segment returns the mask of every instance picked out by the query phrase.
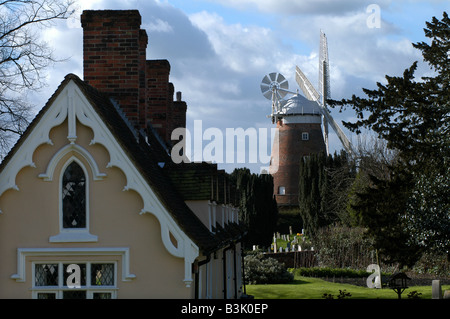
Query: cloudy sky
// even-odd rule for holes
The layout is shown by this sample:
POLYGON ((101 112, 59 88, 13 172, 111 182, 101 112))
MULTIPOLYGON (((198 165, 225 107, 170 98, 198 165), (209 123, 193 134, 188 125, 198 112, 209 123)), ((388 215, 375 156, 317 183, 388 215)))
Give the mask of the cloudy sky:
MULTIPOLYGON (((270 72, 280 72, 288 79, 290 88, 295 91, 298 87, 295 81, 295 65, 299 66, 316 87, 318 80, 318 57, 320 29, 327 34, 331 79, 331 98, 336 99, 347 98, 353 94, 362 95, 362 88, 374 88, 377 82, 383 82, 385 75, 399 75, 415 61, 422 61, 420 52, 412 47, 412 43, 426 40, 423 31, 426 21, 430 21, 432 17, 442 18, 443 11, 448 10, 449 0, 338 0, 115 0, 78 0, 76 13, 73 19, 59 23, 42 34, 54 49, 57 56, 69 59, 56 65, 48 74, 48 87, 35 97, 36 103, 41 107, 68 73, 74 73, 82 77, 82 31, 78 16, 84 9, 138 9, 142 17, 142 28, 146 29, 149 39, 146 59, 167 59, 171 65, 171 81, 188 104, 187 127, 194 134, 193 123, 201 119, 203 132, 209 128, 218 128, 226 139, 225 128, 241 128, 269 129, 273 126, 267 117, 271 110, 271 102, 263 97, 260 90, 260 84, 263 77, 270 72)), ((263 157, 258 157, 258 163, 229 163, 218 166, 229 171, 236 167, 249 167, 256 173, 263 164, 263 157)), ((354 113, 350 110, 340 113, 334 109, 331 114, 339 123, 354 119, 354 113)), ((330 135, 330 150, 334 152, 343 148, 333 131, 330 135)), ((430 69, 421 63, 417 75, 425 75, 430 69)), ((346 130, 347 136, 355 142, 356 137, 346 130)), ((204 141, 203 147, 210 142, 204 141)))

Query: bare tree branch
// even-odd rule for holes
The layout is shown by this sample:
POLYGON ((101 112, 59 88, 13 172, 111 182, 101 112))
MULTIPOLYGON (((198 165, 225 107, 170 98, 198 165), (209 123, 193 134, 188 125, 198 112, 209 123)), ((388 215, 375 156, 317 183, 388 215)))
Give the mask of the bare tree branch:
POLYGON ((74 0, 2 0, 0 4, 0 158, 8 150, 13 139, 22 134, 29 122, 31 106, 26 101, 27 90, 37 90, 43 87, 44 83, 43 71, 54 63, 61 61, 55 58, 51 49, 40 37, 39 30, 49 27, 58 20, 68 19, 73 13, 74 0))

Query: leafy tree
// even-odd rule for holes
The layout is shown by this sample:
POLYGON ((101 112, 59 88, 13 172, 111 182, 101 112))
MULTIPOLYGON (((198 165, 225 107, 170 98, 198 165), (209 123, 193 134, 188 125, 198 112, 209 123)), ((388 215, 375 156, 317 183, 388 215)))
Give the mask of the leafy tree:
POLYGON ((47 43, 40 39, 39 31, 48 26, 55 21, 61 19, 67 19, 72 13, 71 8, 73 4, 72 0, 5 0, 0 2, 0 153, 4 153, 9 147, 12 140, 23 132, 28 124, 31 113, 31 106, 24 98, 29 89, 37 90, 44 85, 43 71, 57 61, 47 43))
POLYGON ((374 246, 384 261, 388 263, 398 263, 402 266, 413 266, 420 256, 421 247, 414 242, 411 242, 409 233, 405 230, 407 227, 407 220, 403 218, 405 210, 406 204, 409 198, 410 181, 403 176, 393 175, 390 180, 380 180, 373 176, 370 176, 371 184, 376 186, 369 186, 363 191, 358 194, 358 199, 352 206, 353 210, 357 213, 357 219, 361 225, 367 229, 366 234, 374 240, 374 246))
POLYGON ((359 133, 363 127, 368 128, 377 133, 379 137, 387 141, 387 147, 391 149, 397 149, 407 165, 412 165, 411 169, 415 169, 427 163, 429 158, 436 160, 442 158, 443 153, 448 156, 450 144, 449 134, 450 124, 450 92, 449 88, 450 72, 449 54, 450 46, 450 19, 444 11, 442 22, 433 17, 432 22, 426 22, 425 35, 431 39, 431 45, 424 42, 413 44, 414 47, 421 50, 425 61, 435 73, 435 77, 422 77, 421 81, 416 81, 414 75, 417 68, 417 61, 399 77, 386 76, 387 84, 377 83, 378 90, 362 89, 368 98, 363 98, 353 95, 351 99, 344 99, 340 101, 331 101, 331 105, 350 106, 356 111, 358 119, 355 123, 344 122, 345 126, 355 132, 359 133))
POLYGON ((273 195, 273 179, 271 175, 265 174, 260 175, 251 173, 249 169, 244 168, 242 169, 236 169, 232 172, 231 177, 235 182, 240 196, 240 203, 239 205, 241 222, 248 226, 248 233, 246 243, 248 245, 253 245, 270 246, 273 234, 275 230, 277 222, 278 212, 276 201, 273 195))
POLYGON ((368 265, 373 264, 376 257, 374 252, 372 239, 365 236, 365 230, 361 227, 350 227, 337 224, 321 228, 318 232, 314 244, 314 248, 317 252, 317 256, 321 267, 339 268, 348 269, 366 269, 368 265))
POLYGON ((450 154, 450 84, 450 19, 445 11, 441 20, 433 17, 431 22, 426 22, 425 36, 430 39, 430 43, 421 42, 412 45, 422 52, 423 58, 433 71, 433 75, 416 80, 414 74, 417 68, 417 61, 400 76, 386 76, 387 84, 377 83, 377 90, 362 89, 367 96, 363 98, 353 95, 352 98, 339 101, 330 101, 330 105, 343 107, 351 106, 355 110, 358 120, 354 123, 344 122, 344 126, 359 134, 362 128, 370 129, 387 142, 387 147, 398 152, 399 160, 395 166, 389 167, 389 176, 385 179, 371 178, 371 185, 359 194, 360 202, 356 207, 360 212, 362 220, 376 238, 377 245, 393 260, 397 257, 401 263, 410 264, 417 255, 407 255, 420 244, 424 248, 447 250, 450 245, 450 233, 448 229, 449 212, 448 200, 449 196, 448 169, 450 154), (416 224, 424 220, 428 222, 421 224, 416 224))
POLYGON ((374 180, 390 180, 391 176, 391 167, 395 166, 398 160, 397 152, 387 149, 385 141, 373 137, 369 138, 363 140, 359 139, 358 144, 355 150, 355 158, 357 170, 355 178, 351 182, 351 186, 348 188, 347 195, 346 209, 348 225, 357 226, 363 226, 361 218, 361 212, 354 209, 360 205, 360 201, 359 194, 365 190, 370 190, 370 188, 374 186, 374 180))
POLYGON ((411 242, 416 245, 426 248, 437 254, 448 254, 450 242, 450 167, 447 163, 443 169, 430 169, 418 176, 415 183, 412 193, 407 203, 407 213, 402 217, 406 220, 407 228, 411 235, 411 242))

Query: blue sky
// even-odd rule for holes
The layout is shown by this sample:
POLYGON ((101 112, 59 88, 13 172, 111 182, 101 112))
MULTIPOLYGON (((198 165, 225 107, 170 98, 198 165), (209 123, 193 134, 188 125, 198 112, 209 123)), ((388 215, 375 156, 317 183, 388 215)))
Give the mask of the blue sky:
MULTIPOLYGON (((142 27, 146 29, 149 37, 147 59, 167 59, 171 65, 171 78, 176 90, 183 92, 183 99, 188 103, 187 126, 191 131, 194 120, 202 120, 203 129, 210 127, 218 128, 224 132, 226 128, 273 128, 267 116, 270 112, 270 102, 261 95, 259 84, 263 77, 270 72, 280 72, 288 79, 291 89, 296 90, 297 86, 294 79, 296 64, 302 69, 315 86, 318 78, 318 54, 320 29, 327 34, 331 73, 331 98, 338 99, 349 97, 353 94, 362 95, 362 88, 374 88, 377 81, 384 81, 384 75, 399 75, 416 60, 422 61, 419 51, 414 49, 411 43, 425 40, 423 30, 426 21, 430 21, 432 17, 442 18, 442 12, 449 9, 449 0, 422 1, 418 0, 297 0, 148 0, 144 1, 132 0, 78 0, 78 13, 72 21, 59 23, 42 35, 54 48, 56 54, 61 57, 70 57, 67 61, 56 65, 48 74, 48 87, 35 98, 40 108, 54 91, 67 73, 74 73, 82 77, 82 32, 78 15, 85 9, 138 9, 142 17, 142 27), (379 8, 381 23, 379 28, 370 28, 367 22, 373 12, 367 12, 368 6, 374 4, 379 8)), ((339 123, 343 120, 350 121, 356 117, 351 110, 340 113, 333 109, 332 114, 339 123)), ((230 171, 235 167, 249 167, 258 173, 259 165, 231 164, 218 166, 230 171)), ((330 151, 341 150, 341 145, 335 134, 330 133, 330 151)), ((430 71, 427 66, 420 64, 417 75, 427 75, 430 71)), ((356 143, 356 137, 346 130, 349 138, 356 143)))

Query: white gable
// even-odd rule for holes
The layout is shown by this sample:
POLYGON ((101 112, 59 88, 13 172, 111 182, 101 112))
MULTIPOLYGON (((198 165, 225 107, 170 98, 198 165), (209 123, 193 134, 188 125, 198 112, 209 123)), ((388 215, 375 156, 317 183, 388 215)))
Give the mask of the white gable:
POLYGON ((94 179, 106 178, 106 174, 102 172, 103 167, 98 167, 94 160, 87 150, 77 144, 77 131, 76 120, 93 130, 94 136, 90 144, 101 144, 108 151, 110 158, 107 167, 118 167, 126 177, 127 182, 123 191, 133 190, 140 195, 144 204, 139 214, 152 213, 159 221, 161 228, 161 236, 165 247, 171 255, 185 259, 185 276, 184 281, 188 287, 192 281, 191 265, 199 254, 199 249, 176 223, 146 181, 133 164, 112 134, 83 93, 74 81, 70 80, 57 96, 27 137, 12 156, 0 174, 0 196, 9 189, 20 191, 16 184, 16 177, 20 170, 28 166, 35 167, 33 160, 33 154, 38 147, 43 144, 53 144, 49 136, 51 129, 61 124, 67 119, 68 123, 68 134, 67 138, 70 143, 58 150, 49 162, 45 171, 37 173, 45 181, 52 180, 55 167, 59 160, 69 152, 74 151, 84 157, 91 167, 94 179), (177 240, 176 247, 170 239, 171 235, 177 240))

